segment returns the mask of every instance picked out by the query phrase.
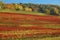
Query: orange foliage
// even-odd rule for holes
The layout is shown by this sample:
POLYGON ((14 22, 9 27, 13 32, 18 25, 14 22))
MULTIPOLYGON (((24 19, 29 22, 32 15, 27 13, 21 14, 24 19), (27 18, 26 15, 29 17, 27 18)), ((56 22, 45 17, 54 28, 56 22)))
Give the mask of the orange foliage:
POLYGON ((12 4, 5 4, 4 7, 8 9, 14 9, 14 5, 12 4))

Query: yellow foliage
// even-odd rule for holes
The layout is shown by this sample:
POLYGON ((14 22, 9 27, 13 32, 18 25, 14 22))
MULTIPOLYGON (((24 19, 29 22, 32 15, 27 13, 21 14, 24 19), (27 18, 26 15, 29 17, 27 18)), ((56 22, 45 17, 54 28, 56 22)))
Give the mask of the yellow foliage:
POLYGON ((21 5, 15 5, 17 9, 18 8, 19 10, 23 10, 23 6, 21 5))
POLYGON ((59 14, 59 12, 58 8, 54 8, 54 12, 57 14, 59 14))
POLYGON ((32 8, 27 7, 26 6, 25 11, 32 11, 32 8))
POLYGON ((21 5, 20 5, 17 7, 21 10, 23 10, 23 6, 21 5))

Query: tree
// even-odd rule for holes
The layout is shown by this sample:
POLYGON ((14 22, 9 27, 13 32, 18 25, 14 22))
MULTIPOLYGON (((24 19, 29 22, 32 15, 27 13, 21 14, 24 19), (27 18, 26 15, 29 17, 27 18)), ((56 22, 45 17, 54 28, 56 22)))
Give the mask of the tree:
POLYGON ((53 8, 50 10, 50 14, 53 15, 59 15, 59 10, 57 8, 53 8))
POLYGON ((4 2, 0 1, 0 8, 3 8, 3 3, 4 2))
POLYGON ((59 13, 59 12, 58 8, 55 7, 54 10, 54 12, 57 16, 59 13))
POLYGON ((45 13, 49 15, 50 15, 50 10, 49 9, 45 9, 45 13))
POLYGON ((43 7, 39 8, 38 12, 45 13, 45 11, 43 7))
POLYGON ((25 6, 25 11, 32 11, 32 8, 26 7, 25 6))

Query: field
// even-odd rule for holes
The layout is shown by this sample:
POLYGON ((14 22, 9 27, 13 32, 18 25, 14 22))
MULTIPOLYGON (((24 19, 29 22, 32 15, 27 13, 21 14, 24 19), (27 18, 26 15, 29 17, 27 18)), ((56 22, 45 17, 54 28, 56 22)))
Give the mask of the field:
POLYGON ((0 36, 1 40, 10 40, 8 39, 15 40, 42 40, 46 39, 46 40, 50 39, 51 40, 55 40, 55 38, 58 40, 60 39, 60 18, 57 16, 46 16, 48 15, 44 16, 37 15, 25 14, 20 13, 22 14, 16 13, 12 13, 4 12, 0 12, 0 36))
POLYGON ((42 15, 40 16, 44 15, 45 16, 47 14, 37 12, 33 12, 25 11, 19 11, 7 9, 0 9, 0 12, 4 12, 15 13, 23 14, 27 14, 38 15, 42 15))

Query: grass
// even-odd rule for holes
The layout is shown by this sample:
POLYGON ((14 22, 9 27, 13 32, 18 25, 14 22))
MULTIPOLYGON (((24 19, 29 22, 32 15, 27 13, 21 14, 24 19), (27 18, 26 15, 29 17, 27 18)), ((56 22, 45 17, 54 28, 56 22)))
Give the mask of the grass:
MULTIPOLYGON (((52 37, 51 39, 49 36, 48 38, 43 38, 43 39, 40 39, 40 40, 60 40, 60 37, 52 37)), ((39 39, 38 40, 39 40, 39 39)))
POLYGON ((0 9, 0 12, 6 12, 15 13, 26 14, 38 15, 42 15, 40 16, 44 15, 43 16, 45 15, 46 17, 46 14, 37 12, 34 12, 22 11, 11 10, 7 9, 0 9))
POLYGON ((46 28, 60 28, 60 24, 51 24, 47 23, 49 24, 39 24, 42 26, 46 28))
POLYGON ((46 37, 46 38, 34 37, 22 38, 11 38, 13 37, 7 38, 0 38, 2 40, 60 40, 60 36, 58 37, 46 37))

